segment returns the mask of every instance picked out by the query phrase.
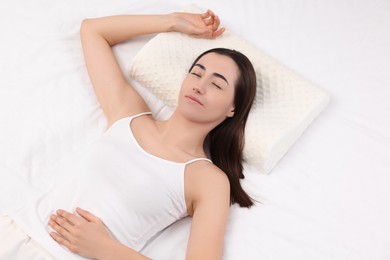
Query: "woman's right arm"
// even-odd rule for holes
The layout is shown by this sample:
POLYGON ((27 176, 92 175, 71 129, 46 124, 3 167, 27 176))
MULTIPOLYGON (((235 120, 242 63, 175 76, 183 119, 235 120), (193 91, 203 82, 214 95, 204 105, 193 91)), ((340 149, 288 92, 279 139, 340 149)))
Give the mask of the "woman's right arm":
POLYGON ((205 38, 215 38, 223 33, 223 29, 218 29, 219 19, 211 11, 201 14, 175 13, 167 15, 125 15, 105 17, 83 20, 80 31, 85 61, 90 79, 94 88, 98 100, 108 121, 108 127, 121 118, 150 110, 142 98, 126 80, 112 51, 111 47, 118 43, 140 35, 172 31, 182 32, 196 37, 205 38))
POLYGON ((115 57, 111 48, 115 44, 139 35, 167 31, 171 29, 172 19, 168 16, 160 15, 162 16, 116 16, 91 19, 87 19, 82 22, 80 32, 84 55, 87 70, 98 100, 108 121, 108 127, 121 118, 150 110, 142 98, 126 80, 115 57))

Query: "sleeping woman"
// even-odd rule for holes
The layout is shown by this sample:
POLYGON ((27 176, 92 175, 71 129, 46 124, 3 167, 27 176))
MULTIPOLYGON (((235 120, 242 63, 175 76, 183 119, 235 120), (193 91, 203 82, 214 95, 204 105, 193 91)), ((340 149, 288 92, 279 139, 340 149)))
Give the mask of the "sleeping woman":
POLYGON ((182 84, 176 110, 167 121, 156 121, 142 98, 126 80, 112 52, 112 46, 140 35, 172 31, 179 32, 196 37, 213 39, 223 34, 224 28, 219 28, 220 20, 211 10, 201 14, 175 13, 167 15, 125 15, 83 20, 81 27, 81 38, 87 69, 97 97, 108 122, 108 129, 103 135, 89 146, 78 164, 74 166, 75 171, 66 176, 49 192, 32 204, 11 216, 15 222, 56 259, 88 258, 101 259, 148 259, 139 252, 148 240, 166 227, 184 217, 191 216, 192 222, 186 255, 186 259, 221 259, 224 235, 230 205, 236 203, 243 207, 252 207, 253 201, 240 186, 240 179, 244 177, 242 164, 245 126, 256 91, 256 81, 254 69, 247 57, 237 51, 221 48, 208 50, 199 56, 190 67, 189 71, 182 84))

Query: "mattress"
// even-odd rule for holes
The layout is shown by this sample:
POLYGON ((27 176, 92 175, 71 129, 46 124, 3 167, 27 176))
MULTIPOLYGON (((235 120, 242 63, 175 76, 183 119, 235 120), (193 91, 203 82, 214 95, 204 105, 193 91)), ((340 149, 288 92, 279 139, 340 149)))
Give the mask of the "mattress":
MULTIPOLYGON (((249 210, 231 206, 222 259, 305 259, 380 260, 390 259, 390 138, 390 2, 385 0, 367 1, 321 1, 317 0, 275 1, 200 1, 196 5, 214 10, 220 17, 224 25, 249 42, 285 65, 326 90, 330 95, 330 104, 311 124, 268 175, 259 173, 253 166, 246 164, 243 186, 255 198, 261 202, 249 210)), ((56 178, 56 170, 104 132, 107 122, 98 103, 86 73, 78 32, 82 18, 118 14, 166 13, 179 10, 192 1, 183 0, 163 1, 109 0, 89 1, 4 0, 0 9, 0 30, 2 34, 0 44, 0 170, 0 188, 7 191, 9 197, 0 198, 16 209, 31 194, 47 188, 47 184, 56 178)), ((155 259, 184 259, 191 219, 186 218, 171 226, 148 242, 142 253, 155 259)), ((140 37, 113 48, 125 73, 131 60, 153 35, 140 37)), ((141 90, 152 109, 158 110, 163 105, 152 94, 141 90)), ((6 214, 5 209, 0 209, 1 213, 6 214)))

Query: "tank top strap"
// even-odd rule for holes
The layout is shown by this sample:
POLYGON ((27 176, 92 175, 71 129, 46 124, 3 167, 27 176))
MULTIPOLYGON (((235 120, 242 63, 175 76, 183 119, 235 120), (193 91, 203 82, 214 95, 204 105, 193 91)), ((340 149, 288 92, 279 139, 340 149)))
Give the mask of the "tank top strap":
MULTIPOLYGON (((184 165, 187 165, 197 161, 207 161, 211 163, 213 163, 210 159, 206 158, 195 158, 191 160, 184 163, 184 165)), ((138 114, 134 115, 130 117, 130 121, 134 119, 135 118, 145 115, 148 115, 153 113, 149 111, 147 112, 142 112, 138 114)))
POLYGON ((147 112, 142 112, 138 114, 134 115, 130 117, 130 120, 134 120, 133 119, 141 116, 146 115, 152 114, 153 113, 149 111, 147 112))
POLYGON ((185 165, 187 165, 194 162, 199 161, 207 161, 211 163, 213 163, 210 159, 206 158, 197 158, 193 159, 185 163, 185 165))

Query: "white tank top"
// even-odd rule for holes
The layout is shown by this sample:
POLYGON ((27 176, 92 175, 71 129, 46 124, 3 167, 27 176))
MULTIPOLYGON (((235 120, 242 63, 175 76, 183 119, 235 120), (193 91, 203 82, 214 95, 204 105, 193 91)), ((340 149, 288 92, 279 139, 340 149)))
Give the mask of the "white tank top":
POLYGON ((40 199, 17 213, 10 216, 30 235, 35 239, 55 257, 59 259, 80 259, 54 242, 48 234, 49 229, 47 223, 50 215, 54 210, 61 208, 74 212, 77 206, 89 211, 101 219, 115 238, 122 243, 138 251, 142 248, 149 239, 169 225, 186 216, 187 212, 184 189, 184 172, 187 164, 200 160, 212 161, 206 158, 197 158, 185 163, 174 162, 157 157, 143 150, 135 138, 130 127, 130 123, 134 118, 151 113, 147 112, 131 117, 122 118, 116 122, 98 139, 90 145, 79 163, 75 165, 74 171, 66 173, 61 183, 40 199))

